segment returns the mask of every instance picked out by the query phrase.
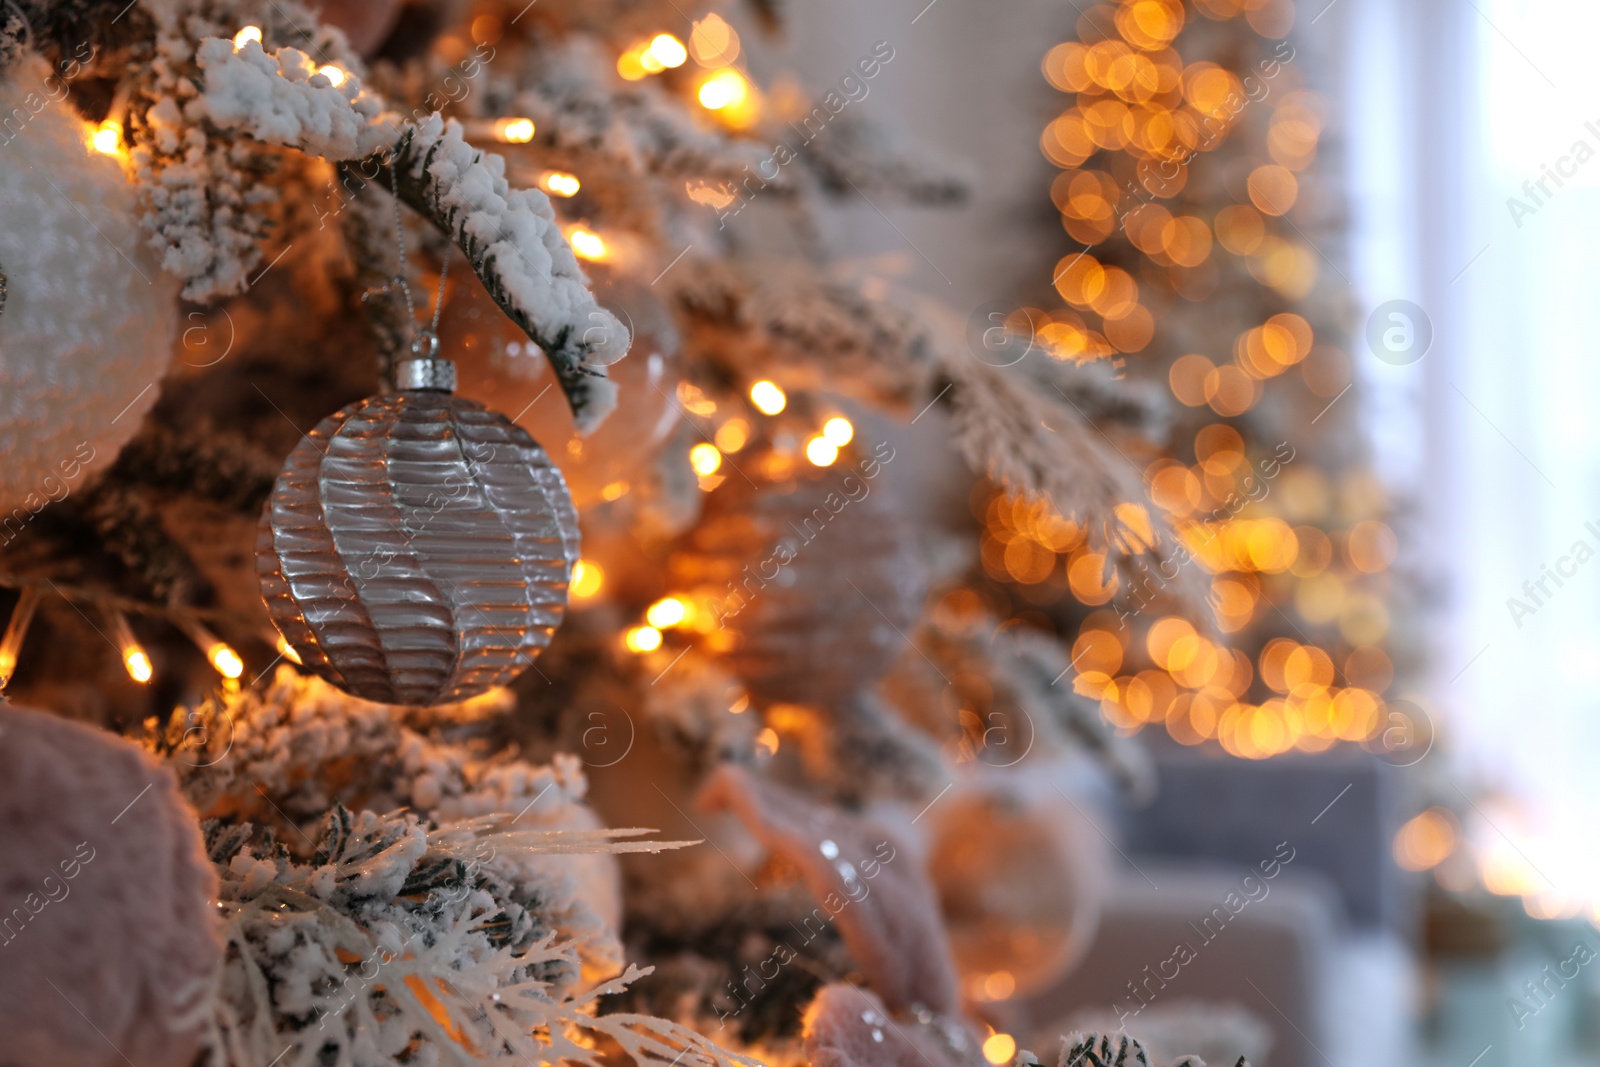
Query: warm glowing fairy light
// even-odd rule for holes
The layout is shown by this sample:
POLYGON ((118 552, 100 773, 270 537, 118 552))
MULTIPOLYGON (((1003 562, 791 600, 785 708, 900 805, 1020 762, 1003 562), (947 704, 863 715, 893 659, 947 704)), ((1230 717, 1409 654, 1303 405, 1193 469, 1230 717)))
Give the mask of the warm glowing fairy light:
POLYGON ((650 606, 646 613, 646 619, 650 626, 659 629, 671 628, 684 621, 688 614, 685 602, 675 597, 668 597, 660 600, 650 606))
POLYGON ((235 49, 242 49, 246 43, 253 41, 259 43, 263 41, 263 34, 261 28, 255 25, 247 25, 238 31, 233 39, 235 49))
POLYGON ((826 441, 837 448, 841 448, 852 440, 854 435, 853 425, 846 417, 837 416, 827 420, 823 427, 822 436, 826 441))
POLYGON ((606 247, 604 241, 597 235, 589 231, 581 229, 574 229, 568 236, 570 245, 577 256, 590 260, 602 260, 606 254, 606 247))
POLYGON ((755 740, 755 745, 769 756, 776 754, 780 746, 780 737, 771 727, 766 727, 759 732, 755 740))
POLYGON ((276 649, 281 656, 298 665, 303 665, 303 661, 296 649, 283 636, 279 635, 276 642, 276 649))
POLYGON ((778 414, 786 408, 787 400, 785 392, 775 383, 769 380, 762 380, 755 383, 750 387, 749 394, 751 401, 760 412, 769 416, 778 414))
POLYGON ((549 194, 569 198, 580 192, 581 184, 577 177, 569 173, 557 171, 547 171, 541 177, 539 183, 541 188, 549 194))
POLYGON ((618 74, 624 79, 630 81, 637 81, 643 78, 650 72, 645 67, 642 61, 641 50, 634 48, 625 52, 618 58, 617 65, 618 74))
POLYGON ((718 428, 714 436, 714 441, 719 450, 725 453, 737 453, 749 442, 750 430, 749 424, 742 418, 733 418, 718 428))
POLYGON ((688 52, 682 42, 670 33, 662 33, 652 39, 646 49, 646 54, 654 59, 661 67, 670 69, 681 66, 688 59, 688 52))
POLYGON ((506 143, 528 143, 533 139, 535 132, 535 124, 531 119, 523 117, 512 117, 496 120, 494 127, 494 136, 499 140, 506 143))
POLYGON ((985 1058, 990 1064, 1001 1065, 1010 1063, 1015 1055, 1017 1046, 1015 1040, 1010 1034, 1002 1033, 994 1033, 983 1042, 982 1050, 985 1058))
POLYGON ((715 445, 702 442, 691 447, 689 454, 690 463, 696 474, 703 476, 715 473, 722 464, 722 455, 715 445))
POLYGON ((1014 976, 1009 971, 1001 970, 989 974, 983 979, 982 988, 984 999, 991 1001, 1002 1001, 1008 999, 1014 994, 1016 985, 1014 976))
POLYGON ((1393 843, 1393 850, 1396 861, 1403 869, 1410 871, 1423 871, 1437 866, 1454 852, 1459 842, 1458 825, 1453 815, 1445 809, 1433 808, 1418 815, 1403 825, 1397 833, 1393 843))
POLYGON ((237 679, 242 675, 244 668, 243 660, 235 650, 200 623, 190 620, 179 621, 179 625, 202 652, 215 670, 227 679, 237 679))
POLYGON ((119 154, 122 150, 122 127, 116 120, 108 119, 99 124, 91 135, 91 143, 96 150, 104 154, 114 156, 119 154))
POLYGON ((624 640, 626 647, 631 651, 638 653, 650 652, 660 648, 662 641, 662 633, 654 627, 646 625, 632 628, 625 633, 624 640))
POLYGON ((690 37, 689 48, 697 63, 707 67, 725 67, 732 63, 739 55, 741 43, 736 31, 723 19, 715 14, 708 14, 706 18, 694 23, 690 37))
POLYGON ((715 111, 737 106, 745 101, 749 91, 748 83, 739 72, 730 68, 724 68, 711 75, 701 86, 698 92, 699 103, 706 109, 715 111))
POLYGON ((148 655, 141 647, 135 646, 123 650, 123 658, 126 669, 132 679, 142 684, 149 682, 153 676, 153 666, 148 655))
POLYGON ((342 85, 347 77, 346 71, 332 64, 327 64, 317 69, 317 73, 326 78, 332 86, 336 88, 342 85))
POLYGON ((814 466, 825 467, 834 463, 838 456, 839 448, 823 436, 812 437, 807 443, 805 450, 806 457, 814 466))
POLYGON ((242 675, 244 667, 243 660, 237 652, 225 643, 218 642, 207 649, 207 657, 217 671, 226 677, 232 679, 237 679, 242 675))
POLYGON ((8 684, 16 669, 21 648, 41 595, 36 588, 30 586, 23 589, 9 619, 4 635, 0 640, 0 690, 8 684))
POLYGON ((153 676, 153 664, 148 654, 135 638, 125 616, 119 611, 110 608, 107 613, 107 619, 112 638, 118 649, 128 673, 133 680, 142 684, 149 682, 153 676))
POLYGON ((603 584, 605 574, 599 565, 587 560, 580 559, 574 567, 570 588, 572 595, 579 599, 587 599, 598 593, 603 584))

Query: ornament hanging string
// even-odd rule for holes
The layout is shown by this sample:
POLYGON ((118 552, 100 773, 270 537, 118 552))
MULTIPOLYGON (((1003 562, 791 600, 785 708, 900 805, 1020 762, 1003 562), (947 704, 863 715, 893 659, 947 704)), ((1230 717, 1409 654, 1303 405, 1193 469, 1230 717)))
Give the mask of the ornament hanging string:
POLYGON ((399 289, 405 302, 408 323, 413 334, 410 344, 413 355, 425 358, 430 357, 438 350, 438 330, 444 297, 446 280, 453 244, 447 240, 441 259, 440 274, 431 321, 425 328, 418 329, 415 303, 408 279, 407 251, 401 199, 398 187, 397 167, 390 167, 390 177, 395 219, 395 230, 399 261, 396 275, 386 284, 369 290, 362 295, 363 300, 399 289))

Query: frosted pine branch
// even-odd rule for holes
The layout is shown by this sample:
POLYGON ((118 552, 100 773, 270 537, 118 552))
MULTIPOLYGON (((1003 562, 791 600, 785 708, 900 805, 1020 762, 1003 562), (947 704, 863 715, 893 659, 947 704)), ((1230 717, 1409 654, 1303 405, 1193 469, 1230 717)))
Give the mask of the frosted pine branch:
MULTIPOLYGON (((247 825, 207 824, 208 850, 220 878, 219 911, 228 952, 212 1007, 214 1053, 227 1066, 399 1067, 404 1064, 558 1063, 590 1067, 617 1062, 605 1042, 582 1038, 578 1030, 608 1038, 640 1067, 679 1062, 696 1067, 758 1067, 754 1061, 733 1053, 666 1019, 630 1014, 597 1015, 599 997, 620 991, 651 972, 631 965, 620 976, 592 984, 580 953, 551 904, 572 889, 525 864, 530 849, 513 834, 486 833, 462 824, 431 829, 414 815, 352 813, 341 807, 327 813, 313 857, 304 862, 247 825)), ((588 846, 610 851, 615 846, 590 839, 588 846)))
POLYGON ((458 244, 496 302, 545 352, 583 430, 594 429, 615 406, 616 392, 603 367, 626 354, 630 337, 617 318, 596 303, 557 222, 548 197, 538 190, 513 190, 506 181, 504 159, 469 146, 458 123, 434 115, 409 124, 351 73, 337 89, 297 50, 286 48, 270 56, 254 41, 237 50, 231 41, 208 37, 196 51, 205 86, 193 110, 214 126, 341 164, 357 160, 363 178, 398 178, 400 197, 458 244))
POLYGON ((363 157, 390 147, 403 127, 403 117, 389 109, 382 99, 364 89, 358 75, 350 74, 335 88, 308 55, 289 47, 269 56, 255 40, 237 49, 232 41, 213 37, 202 40, 195 54, 205 83, 194 110, 219 127, 246 134, 262 142, 288 146, 334 162, 363 157))
POLYGON ((935 206, 958 204, 967 199, 974 180, 969 167, 953 166, 947 156, 912 142, 896 127, 875 123, 847 113, 836 118, 826 131, 826 135, 807 141, 799 156, 829 195, 850 199, 886 195, 911 203, 935 206))
POLYGON ((1095 421, 1128 421, 1102 400, 1087 409, 1081 397, 1054 384, 1070 371, 1056 364, 1029 382, 1030 369, 1002 369, 981 361, 964 343, 962 325, 929 301, 870 299, 851 287, 802 267, 702 260, 677 273, 676 299, 690 321, 697 349, 736 380, 751 377, 755 367, 791 388, 833 390, 914 416, 938 404, 950 414, 956 449, 974 472, 990 476, 1015 492, 1048 499, 1057 511, 1089 527, 1095 543, 1125 575, 1124 591, 1159 567, 1176 576, 1165 581, 1171 596, 1193 617, 1205 618, 1208 586, 1202 567, 1176 565, 1177 536, 1157 521, 1131 527, 1123 504, 1141 503, 1149 514, 1142 473, 1095 421))
MULTIPOLYGON (((463 139, 460 125, 434 115, 408 130, 396 146, 392 165, 398 173, 400 198, 443 230, 466 255, 494 301, 543 350, 572 407, 579 431, 592 430, 616 407, 616 389, 603 368, 625 354, 631 338, 614 315, 599 305, 587 288, 573 252, 560 231, 547 195, 537 190, 512 190, 505 179, 503 158, 476 150, 463 139)), ((382 168, 388 161, 373 159, 382 168)))
MULTIPOLYGON (((1161 1067, 1138 1040, 1124 1033, 1108 1034, 1090 1032, 1076 1033, 1064 1039, 1057 1067, 1161 1067)), ((1169 1067, 1206 1067, 1205 1061, 1193 1054, 1178 1056, 1169 1067)), ((1031 1053, 1023 1052, 1018 1054, 1014 1067, 1038 1067, 1039 1061, 1031 1053)), ((1248 1062, 1242 1055, 1233 1067, 1250 1067, 1248 1062)))
POLYGON ((536 145, 587 160, 619 176, 665 180, 681 192, 683 180, 734 181, 769 156, 772 148, 729 136, 695 121, 679 104, 656 86, 645 82, 619 84, 606 45, 595 39, 575 35, 562 41, 560 48, 538 48, 515 76, 519 82, 507 103, 508 113, 529 115, 538 130, 536 145))

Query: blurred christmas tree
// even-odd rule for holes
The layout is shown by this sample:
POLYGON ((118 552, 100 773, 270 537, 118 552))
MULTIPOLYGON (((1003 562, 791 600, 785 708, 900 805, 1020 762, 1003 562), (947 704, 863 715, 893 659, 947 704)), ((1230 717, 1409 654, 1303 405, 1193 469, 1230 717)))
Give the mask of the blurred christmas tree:
POLYGON ((1058 511, 1001 488, 973 498, 984 525, 983 569, 1003 589, 1005 603, 1072 637, 1076 687, 1124 729, 1156 724, 1185 746, 1214 741, 1233 754, 1257 759, 1290 750, 1321 751, 1341 741, 1375 743, 1393 721, 1384 701, 1394 679, 1388 606, 1396 541, 1382 490, 1366 463, 1350 354, 1348 281, 1339 266, 1341 201, 1317 164, 1325 105, 1306 85, 1288 36, 1295 10, 1279 0, 1144 0, 1086 8, 1071 39, 1049 50, 1042 72, 1071 102, 1044 130, 1040 147, 1061 172, 1050 189, 1071 246, 1053 271, 1053 287, 1067 306, 1012 312, 1007 329, 1059 360, 1108 363, 1142 389, 1171 393, 1165 448, 1157 456, 1119 440, 1119 451, 1183 541, 1178 563, 1142 566, 1132 578, 1108 573, 1101 551, 1058 511), (1186 570, 1208 583, 1217 632, 1175 612, 1171 594, 1186 570))

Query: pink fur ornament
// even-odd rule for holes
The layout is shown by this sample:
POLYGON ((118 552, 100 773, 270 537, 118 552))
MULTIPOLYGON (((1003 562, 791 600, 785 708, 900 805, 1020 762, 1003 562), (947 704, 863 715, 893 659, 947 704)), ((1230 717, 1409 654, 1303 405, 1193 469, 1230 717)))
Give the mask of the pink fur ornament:
POLYGON ((0 709, 0 911, 0 1062, 21 1064, 72 1064, 76 1067, 189 1067, 202 1044, 214 977, 222 956, 214 917, 215 876, 205 854, 200 829, 168 769, 157 765, 134 745, 103 731, 40 712, 3 705, 0 709))

